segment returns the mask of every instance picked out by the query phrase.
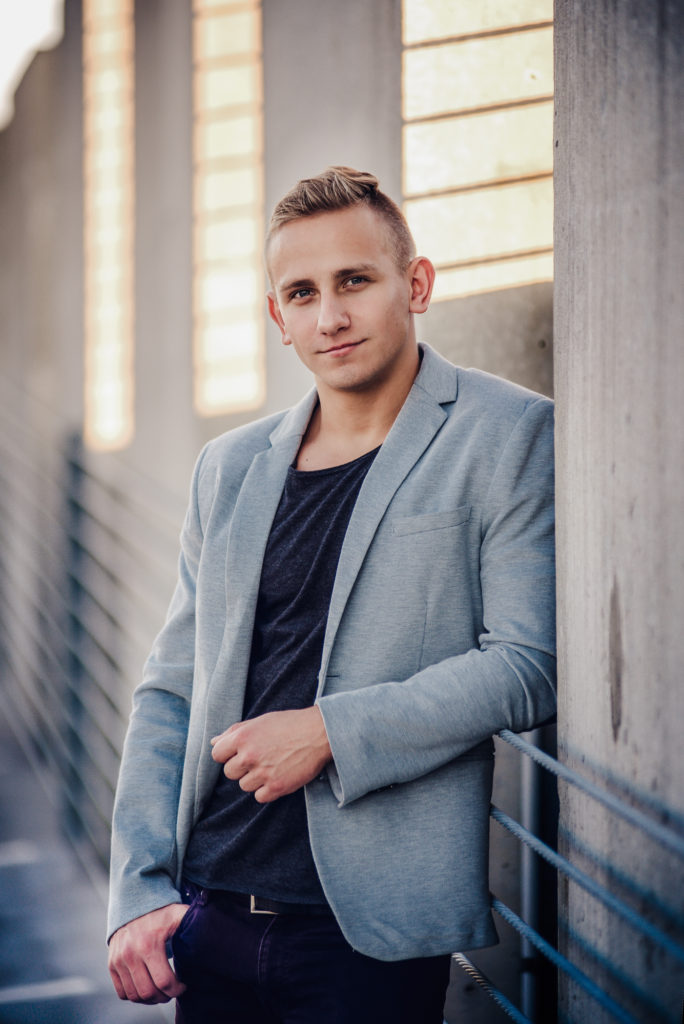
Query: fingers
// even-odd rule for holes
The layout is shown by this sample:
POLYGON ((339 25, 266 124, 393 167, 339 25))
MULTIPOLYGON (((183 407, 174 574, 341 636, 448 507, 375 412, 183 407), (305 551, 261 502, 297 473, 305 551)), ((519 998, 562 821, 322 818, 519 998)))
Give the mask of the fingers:
POLYGON ((272 712, 233 725, 223 733, 212 740, 212 758, 225 766, 223 770, 226 778, 238 782, 243 791, 254 793, 257 802, 266 803, 293 792, 312 780, 333 756, 319 709, 315 707, 272 712))
POLYGON ((166 971, 160 970, 157 964, 154 968, 154 977, 144 959, 134 956, 128 962, 120 960, 110 965, 110 974, 119 998, 128 1001, 153 1004, 167 1002, 177 994, 176 988, 183 989, 166 961, 166 971))
MULTIPOLYGON (((243 780, 247 781, 247 777, 258 767, 259 758, 259 751, 250 738, 253 727, 253 722, 235 723, 219 737, 212 740, 212 756, 215 761, 224 764, 224 773, 227 778, 235 781, 240 780, 240 784, 245 791, 250 791, 255 787, 249 784, 243 785, 243 780)), ((259 781, 251 778, 250 782, 259 781)))
POLYGON ((236 754, 238 749, 236 733, 241 723, 238 723, 219 736, 211 738, 212 756, 214 760, 220 763, 224 763, 236 754))
POLYGON ((128 999, 132 1002, 167 1002, 171 996, 166 994, 163 989, 156 984, 141 958, 133 955, 127 963, 122 959, 110 965, 110 973, 120 999, 128 999))
POLYGON ((120 963, 116 969, 110 967, 110 973, 120 999, 139 1003, 154 1004, 168 1001, 171 997, 158 988, 152 979, 143 962, 141 961, 130 965, 120 963))
POLYGON ((179 995, 185 990, 185 986, 178 980, 167 959, 165 949, 161 950, 157 949, 151 956, 146 964, 146 975, 142 975, 143 982, 151 981, 152 991, 152 999, 156 1002, 166 1002, 179 995))
POLYGON ((238 784, 243 791, 252 793, 257 803, 265 803, 272 802, 285 795, 288 791, 280 779, 269 777, 258 771, 250 771, 239 779, 238 784))
POLYGON ((109 972, 118 997, 122 1000, 126 1000, 128 997, 126 993, 126 987, 123 983, 118 970, 110 963, 109 972))
POLYGON ((271 802, 286 794, 285 790, 278 780, 270 777, 268 772, 258 767, 248 769, 244 767, 241 759, 237 756, 231 758, 225 765, 223 770, 226 777, 233 781, 237 781, 240 788, 245 792, 253 794, 257 802, 262 803, 271 802))
POLYGON ((109 971, 119 999, 151 1004, 167 1002, 181 994, 185 989, 172 970, 166 955, 165 947, 166 941, 176 930, 188 909, 181 904, 172 904, 133 921, 116 932, 110 941, 109 971))
POLYGON ((120 999, 149 1004, 165 1003, 185 992, 185 987, 174 974, 167 960, 147 963, 140 957, 128 963, 120 962, 110 967, 110 972, 117 994, 120 999))
POLYGON ((244 755, 239 756, 235 755, 230 758, 225 762, 223 772, 227 778, 236 781, 246 779, 247 775, 252 771, 252 764, 246 761, 244 755))

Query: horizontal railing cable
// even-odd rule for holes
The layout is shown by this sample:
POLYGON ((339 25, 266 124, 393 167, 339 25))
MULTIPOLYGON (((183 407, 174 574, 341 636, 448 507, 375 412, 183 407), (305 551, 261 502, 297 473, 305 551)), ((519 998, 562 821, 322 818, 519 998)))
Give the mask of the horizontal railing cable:
MULTIPOLYGON (((118 546, 134 559, 144 558, 152 570, 158 572, 161 576, 166 575, 169 564, 167 557, 158 555, 148 547, 144 546, 142 542, 137 543, 133 533, 129 534, 121 531, 95 512, 92 506, 88 504, 86 500, 77 497, 73 494, 69 494, 68 499, 71 506, 80 515, 89 520, 105 533, 117 542, 118 546)), ((173 550, 175 554, 178 544, 178 538, 174 537, 173 550)), ((72 535, 72 539, 79 539, 72 535)), ((112 500, 111 495, 108 500, 112 500)))
MULTIPOLYGON (((7 644, 6 649, 7 660, 19 692, 30 713, 28 718, 17 698, 12 699, 12 705, 15 711, 23 720, 27 733, 39 747, 41 756, 45 758, 61 781, 61 792, 80 828, 87 837, 90 845, 102 862, 106 864, 111 829, 110 814, 103 808, 101 796, 93 791, 82 763, 76 760, 65 737, 57 727, 55 719, 33 691, 21 683, 27 668, 34 675, 39 671, 35 662, 27 662, 24 654, 21 659, 25 663, 23 667, 16 665, 17 651, 7 644), (96 833, 91 824, 84 800, 104 831, 104 842, 96 833), (78 781, 77 788, 69 781, 70 771, 78 781)), ((106 783, 113 800, 113 780, 98 770, 98 774, 106 783)), ((87 747, 81 745, 81 749, 95 767, 100 768, 89 755, 87 747)), ((65 708, 61 707, 62 717, 66 716, 65 708)))
POLYGON ((116 457, 98 464, 72 440, 54 443, 62 431, 50 431, 49 410, 27 415, 27 396, 7 392, 0 406, 0 638, 7 678, 6 698, 33 758, 43 759, 39 770, 57 780, 70 833, 84 840, 105 863, 109 844, 111 810, 132 690, 154 636, 162 622, 173 579, 184 500, 169 492, 161 499, 155 485, 116 457))
MULTIPOLYGON (((62 762, 56 759, 54 751, 48 746, 41 747, 41 752, 62 777, 64 795, 71 806, 83 828, 94 840, 94 835, 83 812, 79 801, 75 798, 71 788, 68 784, 63 769, 65 764, 77 769, 82 767, 75 763, 66 741, 59 731, 54 728, 54 723, 48 718, 46 710, 27 688, 22 687, 21 691, 25 700, 29 703, 34 722, 38 722, 44 735, 50 738, 63 758, 62 762)), ((79 796, 86 795, 97 817, 105 828, 110 829, 109 819, 103 811, 99 800, 85 780, 81 772, 79 778, 79 796)), ((22 677, 14 664, 13 671, 16 681, 22 677)), ((35 736, 35 726, 28 722, 30 735, 35 736)), ((32 670, 35 671, 35 665, 31 665, 32 670)))
MULTIPOLYGON (((507 830, 518 840, 541 857, 562 875, 570 879, 642 935, 680 963, 684 963, 684 948, 669 935, 649 921, 585 872, 578 868, 532 832, 503 811, 492 805, 491 818, 507 830)), ((629 805, 509 730, 503 730, 498 736, 555 776, 583 791, 661 845, 680 856, 684 857, 684 840, 680 835, 629 805)), ((616 1020, 628 1024, 639 1024, 638 1020, 602 988, 494 894, 491 906, 518 934, 552 964, 566 975, 616 1020)), ((475 964, 459 953, 452 957, 484 991, 516 1021, 529 1021, 493 984, 475 964)), ((662 1011, 651 1002, 651 997, 631 982, 629 988, 631 997, 639 1002, 648 1003, 649 1013, 657 1014, 657 1019, 663 1019, 662 1011)), ((615 974, 616 966, 610 963, 611 973, 615 974)))
MULTIPOLYGON (((154 507, 141 496, 144 487, 158 493, 160 486, 123 463, 119 467, 126 477, 133 478, 128 488, 101 478, 89 465, 87 460, 62 451, 55 461, 38 466, 27 455, 26 446, 14 443, 12 437, 25 437, 29 424, 24 418, 8 416, 0 403, 0 420, 6 420, 7 428, 0 431, 0 454, 15 464, 18 478, 28 473, 42 484, 47 482, 54 492, 66 493, 93 519, 107 525, 106 520, 96 514, 91 503, 81 502, 73 488, 66 485, 64 479, 55 474, 53 464, 56 460, 61 467, 67 466, 97 492, 101 494, 106 507, 114 508, 129 517, 137 529, 126 532, 127 542, 137 548, 137 553, 147 559, 152 555, 163 570, 167 565, 166 558, 160 558, 145 545, 136 544, 136 532, 142 526, 153 535, 156 541, 162 540, 170 555, 177 551, 178 535, 186 502, 175 494, 164 491, 162 500, 155 501, 154 507), (173 514, 168 511, 173 506, 173 514)), ((32 439, 40 449, 45 449, 45 440, 34 432, 32 439)))
POLYGON ((503 730, 497 735, 509 744, 530 757, 538 764, 545 768, 553 774, 586 793, 637 828, 650 838, 677 854, 680 858, 684 858, 684 838, 665 826, 655 822, 645 814, 629 805, 547 754, 509 730, 503 730))
MULTIPOLYGON (((46 526, 59 533, 63 541, 70 541, 104 574, 108 577, 112 584, 133 602, 139 611, 143 601, 147 608, 148 616, 158 618, 159 614, 159 603, 149 599, 112 568, 100 557, 57 515, 48 511, 45 507, 24 493, 26 504, 40 515, 46 526)), ((55 566, 68 576, 86 593, 104 609, 103 602, 95 594, 84 572, 80 571, 74 565, 67 565, 64 556, 60 556, 49 548, 47 540, 30 527, 24 518, 18 517, 8 510, 6 512, 8 523, 37 550, 42 552, 55 566)), ((133 635, 130 629, 114 618, 111 608, 105 611, 124 635, 129 635, 132 643, 140 643, 140 638, 133 635)), ((21 484, 17 489, 21 495, 21 484)), ((140 554, 134 556, 139 560, 140 554)))
MULTIPOLYGON (((24 591, 20 582, 16 580, 13 583, 13 589, 18 592, 23 592, 23 596, 29 604, 33 606, 34 611, 40 611, 41 615, 58 639, 63 650, 73 658, 88 677, 101 696, 110 706, 115 713, 125 720, 126 716, 101 680, 100 675, 89 663, 87 658, 66 633, 64 627, 57 622, 47 609, 43 606, 38 609, 34 600, 24 591)), ((109 651, 92 636, 86 625, 82 623, 76 611, 72 608, 68 608, 69 613, 73 620, 79 624, 84 632, 101 651, 112 669, 118 670, 119 666, 109 651)), ((55 586, 47 577, 41 580, 46 589, 52 591, 55 596, 62 597, 55 586)), ((19 559, 30 570, 31 564, 23 554, 19 559)))
POLYGON ((572 930, 567 920, 561 919, 558 923, 559 935, 563 933, 567 942, 606 978, 610 976, 613 991, 620 993, 620 998, 631 1001, 636 1011, 637 1003, 649 1024, 673 1024, 672 1017, 665 1008, 654 1002, 654 993, 639 986, 625 970, 611 960, 609 955, 600 952, 585 939, 572 930))
POLYGON ((78 459, 71 455, 67 456, 67 463, 72 466, 91 484, 102 491, 107 500, 115 503, 117 507, 124 510, 138 524, 143 523, 154 532, 155 537, 161 536, 176 551, 179 531, 186 508, 186 495, 179 495, 166 489, 157 481, 152 479, 124 464, 119 467, 128 479, 127 486, 120 482, 116 484, 106 481, 97 475, 85 459, 78 459), (155 494, 154 506, 142 496, 143 488, 155 494))
POLYGON ((38 466, 31 461, 23 451, 3 439, 0 431, 0 454, 11 464, 12 474, 8 482, 21 493, 24 499, 43 510, 35 498, 31 488, 28 492, 22 483, 28 477, 38 493, 44 490, 46 483, 54 496, 58 494, 69 501, 73 508, 116 536, 118 542, 125 544, 134 558, 142 557, 164 576, 168 568, 167 557, 176 553, 182 514, 179 503, 174 517, 170 517, 163 505, 152 509, 115 486, 95 475, 85 462, 78 462, 71 455, 62 459, 61 467, 68 466, 79 481, 56 475, 51 464, 38 466), (109 513, 116 509, 117 522, 122 515, 131 528, 125 530, 112 526, 109 516, 103 514, 104 509, 109 513), (141 530, 154 538, 155 543, 164 547, 164 555, 159 554, 138 536, 141 530))
POLYGON ((613 884, 623 891, 629 893, 634 900, 641 901, 646 899, 650 910, 666 922, 671 930, 684 933, 684 906, 680 907, 667 904, 659 894, 652 889, 645 893, 642 886, 639 886, 631 876, 617 866, 614 861, 607 863, 599 857, 596 851, 586 842, 581 840, 575 831, 564 825, 558 831, 558 839, 584 860, 593 864, 607 878, 606 885, 613 884))
POLYGON ((617 1020, 627 1024, 641 1024, 638 1020, 620 1006, 593 981, 525 922, 498 898, 492 897, 492 908, 524 938, 528 941, 594 999, 601 1007, 609 1012, 617 1020))
MULTIPOLYGON (((25 517, 5 506, 2 511, 5 521, 36 555, 41 555, 47 565, 51 563, 54 573, 72 580, 84 594, 100 607, 120 633, 136 647, 141 645, 142 637, 134 634, 114 613, 95 592, 85 572, 67 561, 65 555, 56 553, 47 540, 48 529, 43 537, 31 528, 25 517)), ((87 547, 81 538, 74 536, 67 525, 57 516, 48 512, 36 504, 35 508, 45 520, 45 525, 58 532, 63 541, 73 541, 81 552, 108 577, 112 584, 139 609, 142 595, 87 547)), ((31 564, 30 569, 36 574, 40 573, 41 584, 54 587, 49 575, 42 571, 43 565, 31 564)), ((148 600, 149 611, 154 612, 155 618, 159 617, 160 604, 157 600, 154 610, 148 600)), ((65 595, 59 592, 59 603, 66 607, 65 595)), ((13 550, 14 558, 19 554, 16 545, 13 550)), ((147 647, 149 638, 145 637, 144 647, 147 647)))
POLYGON ((462 953, 453 953, 452 958, 471 979, 481 988, 485 991, 492 1001, 502 1009, 517 1024, 533 1024, 533 1022, 518 1009, 490 980, 485 974, 462 953))
POLYGON ((674 957, 684 963, 684 949, 670 938, 667 934, 653 925, 626 904, 565 858, 552 849, 504 812, 492 805, 490 816, 564 875, 570 878, 606 906, 625 920, 630 926, 639 931, 674 957))
MULTIPOLYGON (((30 700, 40 719, 45 724, 47 734, 55 738, 61 747, 66 763, 74 770, 83 767, 76 763, 56 725, 55 719, 46 717, 47 711, 33 696, 26 686, 21 686, 22 693, 30 700)), ((71 697, 77 700, 87 715, 90 726, 98 734, 116 757, 120 757, 120 752, 112 743, 110 738, 96 716, 93 715, 81 695, 70 681, 68 673, 61 667, 61 678, 71 697)), ((114 782, 98 762, 87 745, 80 743, 80 748, 90 764, 113 794, 114 790, 114 782)), ((74 719, 65 705, 61 702, 58 706, 58 713, 63 723, 72 731, 73 735, 78 736, 80 723, 74 719)), ((11 604, 0 597, 0 607, 4 607, 6 612, 5 621, 9 623, 12 621, 13 611, 11 604)), ((41 644, 39 638, 33 636, 34 650, 44 653, 45 649, 41 644)), ((33 674, 38 676, 39 670, 34 661, 29 665, 33 674)))

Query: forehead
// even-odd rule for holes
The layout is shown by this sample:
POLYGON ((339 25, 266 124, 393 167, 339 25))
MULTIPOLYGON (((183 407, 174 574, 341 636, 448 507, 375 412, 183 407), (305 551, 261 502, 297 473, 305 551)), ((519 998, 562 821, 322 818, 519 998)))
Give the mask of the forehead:
POLYGON ((394 263, 389 230, 383 218, 368 206, 362 204, 346 209, 331 211, 297 219, 282 226, 271 239, 268 254, 269 273, 276 288, 292 279, 314 279, 332 274, 342 268, 352 268, 358 264, 376 264, 381 268, 394 263))

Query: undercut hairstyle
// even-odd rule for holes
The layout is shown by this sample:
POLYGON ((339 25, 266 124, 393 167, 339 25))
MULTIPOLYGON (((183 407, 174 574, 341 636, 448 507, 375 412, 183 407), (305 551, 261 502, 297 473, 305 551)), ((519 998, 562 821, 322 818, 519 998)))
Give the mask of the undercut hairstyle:
POLYGON ((370 173, 342 166, 331 166, 317 176, 299 181, 277 204, 272 215, 266 239, 265 248, 267 263, 270 244, 278 230, 290 222, 322 213, 344 209, 364 204, 376 212, 386 225, 396 262, 400 270, 405 270, 416 254, 415 243, 403 213, 394 201, 378 188, 378 179, 370 173))

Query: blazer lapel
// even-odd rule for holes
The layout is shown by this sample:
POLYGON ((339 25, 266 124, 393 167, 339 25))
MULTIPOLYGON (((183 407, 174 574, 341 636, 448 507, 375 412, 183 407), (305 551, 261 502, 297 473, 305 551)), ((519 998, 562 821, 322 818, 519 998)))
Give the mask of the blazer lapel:
POLYGON ((424 351, 422 367, 404 404, 363 483, 350 520, 340 555, 327 622, 317 697, 322 693, 334 641, 347 602, 371 542, 394 494, 429 445, 448 416, 440 403, 456 400, 457 372, 454 367, 425 346, 421 346, 424 351))
POLYGON ((242 483, 233 513, 226 551, 226 618, 221 648, 212 677, 207 709, 207 721, 215 720, 215 712, 220 711, 222 720, 227 720, 227 725, 241 717, 244 692, 248 671, 255 612, 264 553, 271 527, 280 499, 289 467, 293 462, 317 400, 317 393, 313 390, 289 412, 270 436, 271 446, 256 455, 242 483))

